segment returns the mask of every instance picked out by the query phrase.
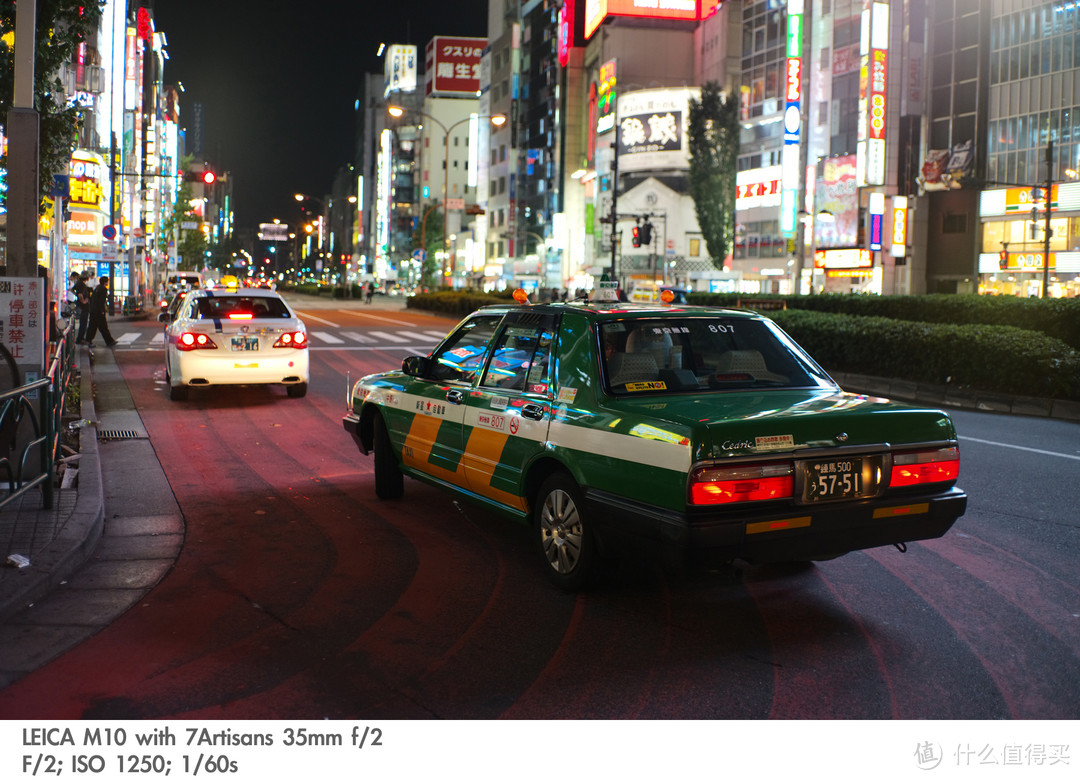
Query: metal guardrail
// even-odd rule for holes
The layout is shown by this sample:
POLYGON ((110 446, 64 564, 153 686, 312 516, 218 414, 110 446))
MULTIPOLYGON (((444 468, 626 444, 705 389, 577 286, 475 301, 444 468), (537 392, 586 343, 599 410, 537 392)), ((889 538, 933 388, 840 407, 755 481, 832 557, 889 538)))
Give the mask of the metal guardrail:
POLYGON ((75 370, 76 352, 74 322, 69 320, 56 341, 50 342, 51 360, 46 376, 22 385, 18 368, 5 348, 0 344, 0 373, 9 372, 15 388, 0 393, 0 481, 7 480, 7 493, 0 501, 0 510, 40 484, 42 491, 42 507, 48 509, 53 508, 56 458, 68 384, 75 370))

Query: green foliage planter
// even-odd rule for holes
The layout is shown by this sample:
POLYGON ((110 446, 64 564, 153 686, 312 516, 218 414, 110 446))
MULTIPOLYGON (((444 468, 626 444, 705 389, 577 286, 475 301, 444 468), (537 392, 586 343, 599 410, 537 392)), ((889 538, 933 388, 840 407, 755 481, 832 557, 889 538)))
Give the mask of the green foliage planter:
POLYGON ((959 325, 904 321, 882 317, 849 316, 791 309, 767 313, 827 369, 1037 397, 1080 400, 1080 352, 1042 333, 1004 325, 959 325))
POLYGON ((1075 349, 1080 349, 1080 298, 1020 298, 1012 296, 946 295, 891 296, 836 294, 793 296, 692 293, 689 297, 691 303, 718 306, 744 306, 753 309, 756 301, 782 302, 790 309, 801 309, 859 316, 876 316, 908 321, 956 324, 1007 325, 1040 332, 1062 341, 1075 349))
POLYGON ((512 297, 512 293, 498 294, 490 294, 479 292, 446 291, 420 294, 407 298, 406 307, 426 310, 461 318, 484 306, 495 304, 504 304, 512 297))

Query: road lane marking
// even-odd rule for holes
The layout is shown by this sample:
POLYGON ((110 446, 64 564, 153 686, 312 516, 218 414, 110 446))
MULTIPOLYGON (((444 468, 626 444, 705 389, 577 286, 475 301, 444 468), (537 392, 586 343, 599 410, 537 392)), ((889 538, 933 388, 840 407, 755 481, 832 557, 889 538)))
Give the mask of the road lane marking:
POLYGON ((968 441, 1013 449, 1039 454, 1075 460, 1080 461, 1080 455, 1074 455, 1050 451, 1018 445, 1009 444, 993 441, 964 436, 959 437, 961 441, 968 441))
POLYGON ((348 315, 360 317, 364 317, 394 324, 401 324, 401 320, 367 313, 368 312, 349 310, 337 310, 341 313, 348 315))
POLYGON ((311 335, 329 344, 340 344, 345 343, 344 340, 328 333, 320 331, 311 331, 311 335))
POLYGON ((340 326, 340 325, 331 321, 318 317, 307 312, 297 310, 297 314, 301 316, 305 319, 311 319, 335 328, 340 326))

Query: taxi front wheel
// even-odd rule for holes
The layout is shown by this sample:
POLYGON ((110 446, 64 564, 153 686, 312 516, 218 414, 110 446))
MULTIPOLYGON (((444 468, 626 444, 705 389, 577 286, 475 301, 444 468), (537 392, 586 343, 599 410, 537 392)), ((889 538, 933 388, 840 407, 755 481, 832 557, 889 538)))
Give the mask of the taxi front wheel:
POLYGON ((396 460, 385 424, 382 416, 377 414, 374 419, 374 432, 373 451, 376 495, 382 499, 399 499, 403 494, 404 488, 403 475, 396 460))
POLYGON ((541 552, 547 565, 545 569, 549 578, 556 586, 569 591, 581 590, 592 584, 596 579, 599 561, 595 541, 590 523, 583 514, 584 508, 579 487, 568 474, 557 473, 548 477, 542 484, 534 506, 535 531, 541 552))

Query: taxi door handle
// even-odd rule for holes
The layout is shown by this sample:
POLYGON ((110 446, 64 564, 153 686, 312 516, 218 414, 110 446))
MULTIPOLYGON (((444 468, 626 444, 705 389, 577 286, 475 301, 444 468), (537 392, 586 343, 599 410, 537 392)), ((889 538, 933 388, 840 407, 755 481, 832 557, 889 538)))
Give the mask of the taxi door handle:
POLYGON ((454 389, 451 389, 446 392, 446 401, 453 404, 459 404, 463 403, 464 395, 462 391, 454 389))
POLYGON ((527 404, 522 409, 522 416, 534 420, 541 420, 545 413, 544 407, 537 404, 527 404))

